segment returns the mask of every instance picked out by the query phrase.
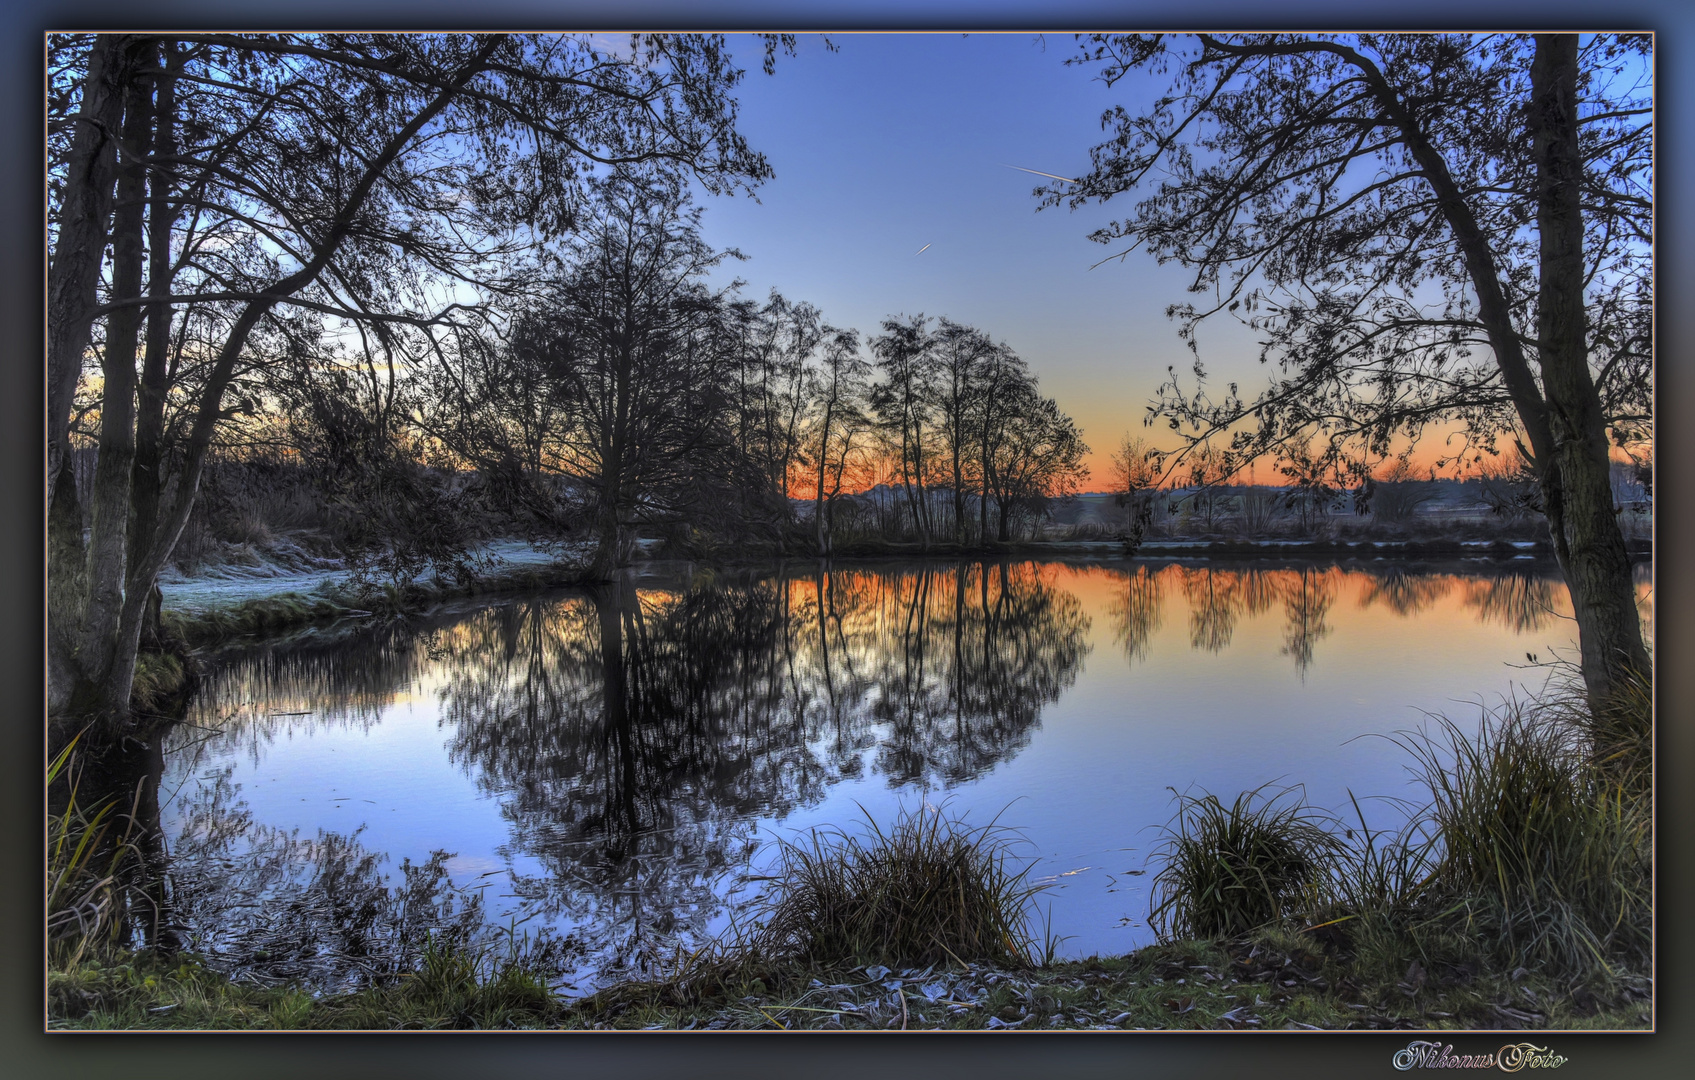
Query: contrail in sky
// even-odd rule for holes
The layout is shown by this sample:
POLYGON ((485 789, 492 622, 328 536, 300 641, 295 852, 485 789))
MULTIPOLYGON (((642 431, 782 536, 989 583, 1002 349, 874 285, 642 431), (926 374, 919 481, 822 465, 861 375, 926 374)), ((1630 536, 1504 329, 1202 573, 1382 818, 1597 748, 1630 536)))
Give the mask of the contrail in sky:
POLYGON ((921 254, 931 246, 928 242, 923 248, 919 249, 920 250, 914 254, 916 255, 921 254))
POLYGON ((1011 165, 1003 163, 1003 167, 1012 168, 1016 170, 1043 176, 1073 184, 1078 184, 1079 182, 1073 179, 1046 172, 1011 165))

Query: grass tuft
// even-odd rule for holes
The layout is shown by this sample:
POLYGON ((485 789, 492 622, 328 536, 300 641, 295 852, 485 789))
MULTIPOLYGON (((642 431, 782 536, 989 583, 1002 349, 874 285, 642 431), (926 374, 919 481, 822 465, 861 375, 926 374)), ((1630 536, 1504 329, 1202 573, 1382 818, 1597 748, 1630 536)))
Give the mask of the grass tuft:
POLYGON ((1297 916, 1310 940, 1350 952, 1372 979, 1391 979, 1397 970, 1540 971, 1575 984, 1609 985, 1649 963, 1652 941, 1652 853, 1650 777, 1651 697, 1645 685, 1630 684, 1599 714, 1589 708, 1580 683, 1553 684, 1539 697, 1486 710, 1474 734, 1439 716, 1433 728, 1391 737, 1410 754, 1429 802, 1412 810, 1400 831, 1373 831, 1355 801, 1356 828, 1303 804, 1294 789, 1246 791, 1227 808, 1213 795, 1181 795, 1154 884, 1152 924, 1163 939, 1222 939, 1291 928, 1297 916))
POLYGON ((1300 787, 1270 790, 1265 786, 1238 795, 1227 809, 1216 796, 1175 793, 1179 808, 1167 828, 1164 864, 1154 879, 1151 924, 1162 939, 1236 937, 1321 906, 1342 847, 1328 827, 1329 819, 1304 803, 1300 787))
POLYGON ((917 811, 902 811, 886 832, 868 817, 866 836, 851 836, 839 830, 813 830, 804 842, 783 844, 780 873, 783 884, 767 905, 752 944, 760 955, 776 960, 836 963, 846 960, 893 965, 960 963, 979 960, 1018 966, 1042 960, 1033 930, 1032 898, 1040 889, 1023 883, 1029 869, 1014 870, 1008 852, 1014 835, 993 823, 976 829, 927 804, 917 811))
POLYGON ((128 891, 126 871, 140 855, 131 835, 135 818, 133 804, 127 814, 118 812, 119 804, 110 798, 88 807, 78 802, 80 772, 76 753, 81 733, 71 739, 48 766, 46 778, 49 791, 62 781, 66 789, 63 809, 48 816, 46 884, 48 938, 52 951, 73 965, 89 946, 107 943, 121 932, 121 914, 128 891))
POLYGON ((1476 735, 1469 736, 1444 718, 1435 731, 1400 737, 1413 754, 1432 801, 1428 813, 1442 841, 1430 899, 1487 946, 1498 962, 1574 974, 1594 970, 1609 972, 1615 962, 1646 962, 1651 946, 1652 863, 1650 806, 1637 789, 1639 766, 1608 753, 1608 767, 1597 768, 1593 740, 1559 709, 1513 701, 1484 717, 1476 735))

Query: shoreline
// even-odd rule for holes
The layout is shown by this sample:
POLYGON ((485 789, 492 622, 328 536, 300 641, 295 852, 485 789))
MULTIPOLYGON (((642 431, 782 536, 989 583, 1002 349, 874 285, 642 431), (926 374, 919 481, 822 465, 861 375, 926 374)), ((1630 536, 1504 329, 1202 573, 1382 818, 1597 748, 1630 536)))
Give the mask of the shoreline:
MULTIPOLYGON (((396 617, 421 613, 443 603, 529 591, 587 585, 580 564, 558 556, 502 559, 502 566, 461 583, 421 577, 405 584, 361 582, 346 570, 293 574, 223 568, 217 575, 185 576, 164 583, 164 628, 194 652, 241 640, 286 635, 302 629, 375 616, 396 617)), ((839 548, 828 557, 810 553, 723 559, 642 558, 625 569, 638 572, 671 563, 740 568, 755 564, 815 563, 869 563, 927 558, 1035 558, 1122 562, 1206 560, 1217 558, 1249 560, 1315 558, 1362 561, 1439 558, 1491 563, 1546 562, 1554 557, 1546 541, 1384 541, 1175 539, 1145 542, 1131 552, 1119 541, 1093 540, 1028 541, 990 545, 920 544, 900 542, 861 543, 839 548)), ((1651 544, 1640 540, 1628 546, 1632 563, 1652 561, 1651 544)))
POLYGON ((742 967, 721 958, 657 981, 619 981, 583 998, 567 999, 548 988, 545 975, 466 957, 449 980, 431 974, 430 967, 355 991, 319 995, 301 986, 236 983, 189 954, 121 953, 49 970, 48 1030, 244 1029, 374 1030, 468 1028, 523 1030, 730 1031, 950 1031, 1392 1030, 1466 1032, 1509 1031, 1653 1030, 1653 978, 1629 972, 1601 991, 1570 987, 1536 973, 1506 974, 1471 970, 1464 962, 1400 976, 1361 970, 1349 955, 1299 932, 1273 930, 1239 941, 1180 941, 1148 945, 1122 957, 1090 957, 1014 969, 963 963, 895 970, 876 965, 742 967))

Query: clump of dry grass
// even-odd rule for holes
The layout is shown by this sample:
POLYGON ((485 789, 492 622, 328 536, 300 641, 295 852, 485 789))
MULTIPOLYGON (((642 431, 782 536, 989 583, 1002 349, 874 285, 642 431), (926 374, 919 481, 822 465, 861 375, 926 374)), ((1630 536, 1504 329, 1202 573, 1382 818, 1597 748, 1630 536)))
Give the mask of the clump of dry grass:
POLYGON ((140 856, 132 837, 136 807, 132 804, 124 814, 115 798, 88 805, 79 804, 78 735, 72 738, 48 766, 46 777, 49 790, 62 781, 67 786, 63 809, 48 818, 46 883, 48 940, 55 951, 66 955, 73 965, 88 947, 109 942, 121 931, 121 913, 128 890, 125 873, 140 856))
POLYGON ((1619 718, 1574 727, 1570 704, 1556 698, 1551 702, 1513 702, 1485 715, 1474 736, 1442 718, 1435 731, 1399 738, 1412 754, 1432 801, 1426 813, 1441 841, 1424 907, 1437 907, 1488 944, 1500 963, 1578 974, 1646 960, 1651 944, 1652 898, 1651 806, 1640 786, 1646 766, 1605 733, 1619 718))
POLYGON ((978 960, 1020 966, 1043 958, 1033 930, 1032 898, 1041 889, 1024 884, 1029 868, 1015 869, 1008 851, 1015 835, 993 823, 975 828, 928 804, 915 812, 903 810, 886 831, 868 817, 866 835, 856 836, 834 829, 812 831, 804 841, 783 844, 779 874, 782 885, 768 902, 750 944, 758 954, 769 959, 837 964, 847 961, 896 965, 961 963, 978 960))
POLYGON ((1390 737, 1407 751, 1429 801, 1412 808, 1399 832, 1373 831, 1355 803, 1358 827, 1349 827, 1295 798, 1296 789, 1246 791, 1227 808, 1213 795, 1180 795, 1155 885, 1152 923, 1163 939, 1226 938, 1300 922, 1332 939, 1346 939, 1389 966, 1436 955, 1505 972, 1523 967, 1568 979, 1609 981, 1648 962, 1652 942, 1651 693, 1645 680, 1631 681, 1601 710, 1590 708, 1579 680, 1553 681, 1541 695, 1485 710, 1474 732, 1440 716, 1425 730, 1390 737))
POLYGON ((1167 830, 1164 864, 1154 879, 1151 924, 1164 939, 1234 937, 1314 909, 1323 902, 1342 849, 1327 816, 1305 804, 1300 788, 1269 789, 1266 785, 1238 795, 1228 809, 1214 795, 1177 794, 1178 810, 1167 830))

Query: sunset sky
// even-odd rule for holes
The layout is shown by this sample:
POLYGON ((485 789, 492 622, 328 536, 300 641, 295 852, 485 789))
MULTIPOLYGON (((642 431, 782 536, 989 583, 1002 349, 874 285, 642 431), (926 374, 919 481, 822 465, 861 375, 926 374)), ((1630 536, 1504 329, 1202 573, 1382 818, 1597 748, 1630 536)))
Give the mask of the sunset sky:
MULTIPOLYGON (((1087 169, 1089 148, 1100 139, 1099 114, 1113 103, 1133 104, 1137 88, 1107 88, 1087 70, 1062 63, 1075 50, 1070 35, 1037 36, 1020 34, 833 34, 834 55, 816 38, 802 38, 797 58, 783 57, 771 78, 758 71, 756 45, 742 46, 749 73, 740 90, 742 132, 769 159, 777 176, 751 198, 705 198, 707 238, 749 256, 720 269, 721 279, 743 278, 746 295, 762 299, 771 288, 819 306, 828 322, 873 334, 888 315, 924 313, 975 325, 1012 346, 1038 372, 1042 388, 1079 422, 1092 449, 1090 489, 1106 482, 1108 452, 1125 430, 1157 436, 1141 426, 1147 404, 1172 363, 1185 373, 1192 360, 1164 309, 1185 297, 1185 271, 1141 253, 1089 270, 1115 250, 1088 241, 1087 232, 1131 207, 1125 199, 1104 208, 1041 210, 1031 192, 1043 179, 1007 165, 1072 177, 1087 169)), ((1259 379, 1251 337, 1232 324, 1220 323, 1202 335, 1203 356, 1217 378, 1259 379)))
MULTIPOLYGON (((739 91, 742 132, 769 159, 777 175, 752 198, 705 197, 707 239, 749 257, 720 268, 720 279, 743 278, 748 296, 762 299, 771 288, 818 306, 828 321, 873 335, 888 315, 924 313, 975 325, 1012 346, 1038 373, 1043 389, 1078 421, 1092 450, 1090 490, 1106 486, 1108 453, 1127 429, 1169 448, 1176 446, 1168 430, 1142 427, 1145 409, 1172 364, 1188 379, 1192 358, 1164 309, 1186 298, 1187 273, 1174 263, 1161 267, 1145 251, 1089 269, 1118 250, 1088 241, 1090 230, 1132 209, 1130 198, 1081 210, 1039 209, 1031 190, 1044 179, 1007 165, 1072 177, 1088 169, 1088 150, 1101 139, 1100 113, 1116 103, 1134 109, 1157 88, 1132 76, 1109 90, 1089 69, 1063 64, 1076 51, 1070 34, 833 34, 839 52, 829 53, 818 38, 801 38, 798 57, 782 57, 774 77, 758 71, 756 43, 734 41, 749 73, 739 91)), ((1201 354, 1214 386, 1238 379, 1247 394, 1265 381, 1252 336, 1238 324, 1215 316, 1200 334, 1201 354)), ((1276 478, 1268 462, 1256 469, 1261 483, 1276 478)))

